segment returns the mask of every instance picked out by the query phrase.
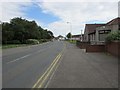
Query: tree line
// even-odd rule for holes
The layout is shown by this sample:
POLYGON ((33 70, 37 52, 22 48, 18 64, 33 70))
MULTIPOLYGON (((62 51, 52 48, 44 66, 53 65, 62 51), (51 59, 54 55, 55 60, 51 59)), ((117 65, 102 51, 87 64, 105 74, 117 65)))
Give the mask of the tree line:
POLYGON ((46 29, 43 29, 40 25, 39 27, 35 21, 28 21, 28 20, 17 17, 12 19, 11 18, 10 23, 4 22, 2 24, 2 44, 5 44, 18 43, 18 42, 22 44, 26 43, 26 40, 31 39, 43 40, 48 39, 52 39, 54 37, 52 32, 46 29))

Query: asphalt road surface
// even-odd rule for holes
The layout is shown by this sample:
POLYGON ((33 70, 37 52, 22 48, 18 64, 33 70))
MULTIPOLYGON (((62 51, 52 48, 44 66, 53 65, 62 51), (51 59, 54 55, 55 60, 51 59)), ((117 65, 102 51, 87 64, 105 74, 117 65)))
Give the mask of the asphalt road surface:
POLYGON ((3 66, 3 88, 118 88, 118 59, 115 57, 111 55, 104 53, 87 53, 83 50, 78 48, 75 44, 71 44, 67 42, 61 41, 56 41, 52 42, 49 42, 41 45, 37 45, 25 47, 21 47, 17 48, 3 50, 3 58, 2 62, 3 66))
POLYGON ((49 42, 41 45, 37 45, 24 47, 15 48, 3 50, 2 62, 3 70, 2 68, 3 75, 2 80, 3 78, 2 88, 32 88, 33 86, 39 78, 39 77, 43 75, 43 74, 46 70, 51 64, 55 58, 62 50, 64 46, 64 42, 60 41, 55 41, 53 42, 49 42))

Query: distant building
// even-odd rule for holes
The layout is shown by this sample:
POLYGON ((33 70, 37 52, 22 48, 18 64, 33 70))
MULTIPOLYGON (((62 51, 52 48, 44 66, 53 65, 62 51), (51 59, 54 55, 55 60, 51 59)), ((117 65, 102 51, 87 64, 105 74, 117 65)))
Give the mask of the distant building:
POLYGON ((72 40, 77 40, 82 41, 83 39, 83 33, 82 35, 80 34, 78 35, 72 35, 71 41, 72 40))
POLYGON ((61 35, 59 35, 58 38, 60 40, 65 40, 65 38, 61 35))

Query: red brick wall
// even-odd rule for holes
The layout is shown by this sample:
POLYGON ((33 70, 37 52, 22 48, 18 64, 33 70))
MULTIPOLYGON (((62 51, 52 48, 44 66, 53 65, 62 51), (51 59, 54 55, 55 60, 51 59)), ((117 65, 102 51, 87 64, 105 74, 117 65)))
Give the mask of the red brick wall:
POLYGON ((105 52, 105 45, 88 45, 86 49, 86 52, 105 52))
POLYGON ((120 42, 110 42, 112 43, 107 43, 106 46, 106 50, 107 52, 112 54, 113 55, 118 57, 119 56, 120 58, 120 42))

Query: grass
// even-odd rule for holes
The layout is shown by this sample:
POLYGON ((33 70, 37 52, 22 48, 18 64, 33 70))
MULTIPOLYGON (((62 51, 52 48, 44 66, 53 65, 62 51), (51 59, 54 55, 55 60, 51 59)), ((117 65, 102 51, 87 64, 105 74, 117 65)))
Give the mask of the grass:
POLYGON ((8 44, 6 45, 2 45, 2 49, 5 49, 18 47, 29 46, 26 44, 8 44))
POLYGON ((68 40, 68 42, 73 43, 71 44, 76 44, 76 40, 68 40))
MULTIPOLYGON (((12 48, 21 47, 34 45, 39 45, 37 44, 8 44, 0 46, 1 49, 5 49, 12 48)), ((40 42, 39 44, 46 43, 44 42, 40 42)))

